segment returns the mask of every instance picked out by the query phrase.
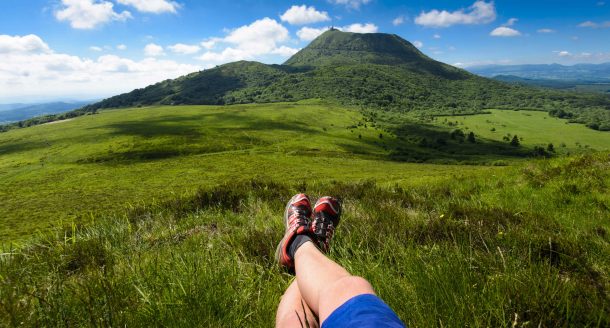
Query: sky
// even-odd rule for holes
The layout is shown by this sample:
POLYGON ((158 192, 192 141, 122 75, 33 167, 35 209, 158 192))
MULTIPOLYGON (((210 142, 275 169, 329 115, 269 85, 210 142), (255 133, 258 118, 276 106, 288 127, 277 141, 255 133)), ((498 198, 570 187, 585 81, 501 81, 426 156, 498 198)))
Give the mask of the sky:
POLYGON ((411 42, 427 55, 437 60, 460 67, 494 64, 595 63, 610 62, 610 0, 437 0, 336 0, 280 1, 234 0, 230 1, 177 0, 0 0, 0 103, 98 99, 133 90, 167 79, 238 60, 249 60, 279 64, 283 62, 330 26, 346 31, 364 33, 394 33, 411 42))

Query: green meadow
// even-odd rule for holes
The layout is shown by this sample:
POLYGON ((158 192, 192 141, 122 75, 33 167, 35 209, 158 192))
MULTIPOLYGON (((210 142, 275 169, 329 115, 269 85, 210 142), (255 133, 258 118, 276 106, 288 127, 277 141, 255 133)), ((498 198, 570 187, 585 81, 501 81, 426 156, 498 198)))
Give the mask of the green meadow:
POLYGON ((216 106, 166 106, 108 110, 63 121, 0 133, 0 234, 3 249, 0 255, 0 326, 148 326, 265 327, 272 323, 280 296, 293 278, 278 268, 272 256, 283 230, 281 216, 285 203, 295 192, 307 192, 313 197, 331 194, 343 199, 345 210, 330 256, 353 273, 367 278, 407 325, 414 327, 580 326, 603 327, 610 325, 610 158, 608 154, 610 135, 553 118, 542 112, 492 110, 490 114, 436 118, 427 124, 392 120, 392 115, 374 117, 340 106, 313 100, 293 103, 216 106), (551 158, 531 156, 532 147, 552 143, 557 147, 551 158), (449 137, 455 129, 476 133, 474 142, 449 137), (509 133, 523 138, 519 147, 511 146, 502 138, 509 133), (417 158, 418 163, 398 161, 417 158))
POLYGON ((534 111, 489 110, 489 114, 484 114, 464 116, 454 116, 436 119, 443 126, 449 126, 449 122, 457 123, 456 127, 471 131, 484 138, 503 142, 503 137, 517 135, 522 139, 521 144, 528 146, 546 146, 550 143, 564 154, 580 152, 585 149, 604 150, 610 149, 610 133, 584 128, 582 124, 570 123, 567 120, 549 116, 548 112, 534 111))
POLYGON ((201 186, 213 186, 224 182, 261 177, 287 181, 311 180, 328 181, 332 180, 351 181, 370 179, 387 182, 425 183, 428 179, 478 171, 482 168, 401 163, 386 160, 392 140, 391 135, 379 140, 379 134, 385 132, 374 128, 354 128, 363 118, 358 112, 314 102, 309 103, 264 105, 152 107, 103 111, 99 114, 80 117, 70 120, 0 133, 0 189, 2 222, 0 236, 3 241, 26 238, 35 232, 59 224, 91 219, 92 214, 116 212, 128 205, 172 196, 192 193, 201 186))

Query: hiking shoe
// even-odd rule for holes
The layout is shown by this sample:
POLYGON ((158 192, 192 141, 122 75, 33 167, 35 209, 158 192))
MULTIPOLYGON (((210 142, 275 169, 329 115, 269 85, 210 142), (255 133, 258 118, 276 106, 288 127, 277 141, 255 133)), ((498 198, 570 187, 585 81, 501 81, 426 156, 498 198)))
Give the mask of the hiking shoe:
POLYGON ((286 227, 285 235, 278 245, 276 252, 276 258, 280 265, 290 270, 294 268, 294 260, 289 251, 290 245, 297 235, 306 234, 311 234, 310 224, 312 211, 311 208, 311 204, 308 196, 304 194, 297 194, 291 198, 286 207, 284 216, 284 220, 286 227))
POLYGON ((325 253, 329 251, 330 246, 330 242, 334 233, 335 228, 338 226, 340 220, 341 210, 341 204, 337 198, 326 196, 319 199, 315 204, 313 214, 313 219, 311 228, 318 242, 318 245, 321 251, 325 253))

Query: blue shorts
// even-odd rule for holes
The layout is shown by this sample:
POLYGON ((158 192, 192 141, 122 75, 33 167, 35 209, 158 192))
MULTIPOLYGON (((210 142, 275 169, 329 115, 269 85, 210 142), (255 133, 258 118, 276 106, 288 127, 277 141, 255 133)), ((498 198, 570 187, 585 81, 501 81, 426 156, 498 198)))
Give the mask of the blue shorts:
POLYGON ((399 327, 404 328, 405 326, 389 306, 384 303, 381 299, 374 295, 370 294, 363 294, 351 298, 335 310, 322 324, 321 328, 338 328, 347 327, 351 328, 360 327, 399 327))

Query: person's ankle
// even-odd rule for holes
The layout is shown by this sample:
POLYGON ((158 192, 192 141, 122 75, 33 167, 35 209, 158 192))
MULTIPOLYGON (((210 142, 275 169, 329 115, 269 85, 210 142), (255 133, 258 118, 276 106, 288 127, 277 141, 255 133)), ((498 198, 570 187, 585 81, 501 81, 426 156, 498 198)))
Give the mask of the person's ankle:
POLYGON ((288 248, 288 254, 293 260, 295 257, 296 253, 299 248, 305 244, 309 242, 313 243, 312 239, 309 235, 305 234, 300 234, 302 235, 297 235, 294 239, 290 244, 288 248))

